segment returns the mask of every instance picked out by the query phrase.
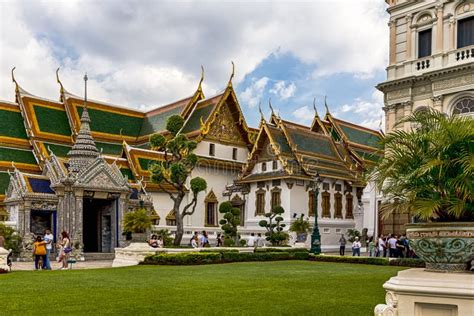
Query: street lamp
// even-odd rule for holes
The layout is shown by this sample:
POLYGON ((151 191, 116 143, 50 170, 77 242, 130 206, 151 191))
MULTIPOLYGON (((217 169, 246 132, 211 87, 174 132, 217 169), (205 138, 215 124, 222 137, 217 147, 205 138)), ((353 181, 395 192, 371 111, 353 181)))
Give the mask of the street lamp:
POLYGON ((313 230, 311 237, 311 247, 310 252, 316 254, 321 254, 321 236, 319 231, 318 222, 318 199, 319 191, 322 180, 319 174, 320 173, 316 173, 313 183, 313 211, 315 220, 313 230))

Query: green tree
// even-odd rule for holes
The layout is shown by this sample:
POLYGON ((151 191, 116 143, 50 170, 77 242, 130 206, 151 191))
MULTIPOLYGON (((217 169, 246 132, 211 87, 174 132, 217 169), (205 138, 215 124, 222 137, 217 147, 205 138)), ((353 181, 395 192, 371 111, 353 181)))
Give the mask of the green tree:
POLYGON ((284 244, 289 237, 289 235, 285 232, 283 230, 286 224, 282 223, 283 219, 281 215, 285 212, 282 206, 276 206, 270 212, 265 214, 268 220, 262 220, 259 222, 259 226, 266 228, 267 232, 265 233, 266 237, 266 240, 271 242, 275 246, 284 244))
POLYGON ((13 228, 8 226, 3 223, 0 223, 0 236, 3 236, 5 239, 5 249, 12 249, 13 253, 17 254, 20 252, 20 248, 22 239, 21 238, 13 228))
POLYGON ((150 143, 152 148, 163 153, 163 161, 155 162, 150 169, 152 181, 160 186, 161 189, 168 194, 173 202, 173 210, 176 215, 176 233, 174 241, 174 245, 180 245, 184 231, 184 216, 191 215, 195 212, 198 194, 207 188, 207 183, 203 178, 195 177, 189 181, 192 200, 181 209, 181 204, 189 189, 186 185, 190 174, 197 164, 198 158, 193 152, 198 144, 194 141, 190 140, 183 134, 179 132, 184 124, 184 119, 178 115, 173 115, 168 118, 166 128, 168 132, 166 135, 159 134, 155 134, 150 137, 150 143))
POLYGON ((413 127, 411 131, 396 130, 387 135, 383 141, 385 155, 370 174, 370 178, 376 181, 377 186, 388 200, 382 208, 386 215, 393 211, 408 212, 422 220, 433 221, 474 220, 474 125, 474 120, 456 115, 447 115, 434 110, 415 112, 415 113, 399 122, 399 125, 408 122, 413 127))
POLYGON ((144 233, 151 228, 152 224, 151 219, 146 209, 142 208, 131 212, 126 213, 123 220, 123 225, 124 231, 135 233, 144 233))
POLYGON ((238 229, 237 227, 240 223, 240 209, 232 206, 231 202, 222 202, 219 207, 219 212, 223 214, 223 219, 220 220, 221 227, 224 232, 225 238, 233 241, 233 245, 238 245, 239 241, 238 240, 238 232, 237 234, 238 229))

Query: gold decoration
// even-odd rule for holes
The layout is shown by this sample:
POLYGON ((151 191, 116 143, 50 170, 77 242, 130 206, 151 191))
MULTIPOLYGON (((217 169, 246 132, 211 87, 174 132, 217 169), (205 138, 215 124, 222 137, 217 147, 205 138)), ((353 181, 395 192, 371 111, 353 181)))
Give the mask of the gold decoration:
POLYGON ((237 127, 232 115, 227 105, 223 104, 219 110, 215 115, 215 119, 207 131, 207 136, 213 139, 223 142, 241 144, 245 144, 245 140, 242 136, 242 134, 238 127, 237 127))

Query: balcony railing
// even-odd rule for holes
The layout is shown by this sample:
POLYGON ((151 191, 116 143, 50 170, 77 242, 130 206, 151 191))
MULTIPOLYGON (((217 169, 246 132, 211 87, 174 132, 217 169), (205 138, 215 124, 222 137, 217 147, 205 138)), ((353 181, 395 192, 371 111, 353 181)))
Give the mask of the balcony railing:
POLYGON ((465 59, 474 58, 474 48, 463 48, 455 52, 455 57, 456 61, 465 60, 465 59))
POLYGON ((416 63, 416 69, 417 71, 426 69, 430 68, 431 63, 431 59, 429 57, 428 59, 418 60, 416 63))

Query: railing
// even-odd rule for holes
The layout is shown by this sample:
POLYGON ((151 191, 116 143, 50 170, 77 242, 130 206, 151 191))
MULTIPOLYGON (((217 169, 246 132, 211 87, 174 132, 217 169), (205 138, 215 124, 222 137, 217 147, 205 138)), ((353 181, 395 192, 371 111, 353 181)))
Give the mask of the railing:
POLYGON ((474 58, 474 48, 463 48, 455 52, 455 57, 456 61, 459 61, 467 59, 474 58))
POLYGON ((424 59, 416 62, 416 70, 422 70, 430 68, 431 64, 431 60, 429 59, 424 59))

